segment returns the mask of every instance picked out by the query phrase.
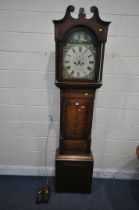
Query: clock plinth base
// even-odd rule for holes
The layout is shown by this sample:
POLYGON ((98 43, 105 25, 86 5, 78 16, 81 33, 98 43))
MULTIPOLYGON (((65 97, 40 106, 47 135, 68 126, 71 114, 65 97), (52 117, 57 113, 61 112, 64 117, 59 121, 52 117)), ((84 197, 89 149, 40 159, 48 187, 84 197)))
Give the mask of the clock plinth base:
POLYGON ((55 184, 56 192, 71 192, 86 193, 90 193, 91 191, 92 177, 94 160, 93 159, 92 153, 88 154, 78 155, 71 155, 59 154, 59 150, 57 150, 56 157, 56 179, 55 184))

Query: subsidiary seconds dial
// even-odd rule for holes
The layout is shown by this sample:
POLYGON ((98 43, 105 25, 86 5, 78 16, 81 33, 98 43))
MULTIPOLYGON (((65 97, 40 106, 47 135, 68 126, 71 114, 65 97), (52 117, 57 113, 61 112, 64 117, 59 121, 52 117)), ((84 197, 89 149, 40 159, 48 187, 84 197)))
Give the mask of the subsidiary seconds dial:
POLYGON ((95 50, 93 45, 91 44, 66 44, 64 48, 63 67, 63 78, 66 79, 84 79, 90 80, 94 79, 95 73, 95 50))

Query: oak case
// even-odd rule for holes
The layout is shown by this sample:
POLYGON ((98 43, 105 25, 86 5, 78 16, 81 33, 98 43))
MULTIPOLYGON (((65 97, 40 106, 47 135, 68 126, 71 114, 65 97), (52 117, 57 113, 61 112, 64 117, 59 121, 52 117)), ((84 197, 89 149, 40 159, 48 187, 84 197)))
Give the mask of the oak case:
POLYGON ((96 89, 102 85, 102 75, 105 44, 107 37, 108 26, 110 22, 106 22, 100 19, 97 7, 91 7, 91 11, 94 15, 89 19, 87 19, 83 8, 80 8, 78 18, 73 18, 70 13, 74 11, 74 6, 69 6, 66 11, 64 18, 60 20, 54 20, 56 49, 56 78, 55 82, 56 86, 60 88, 60 129, 59 148, 56 153, 56 191, 59 192, 65 191, 69 192, 90 192, 91 188, 92 177, 94 160, 91 151, 91 133, 93 113, 93 109, 96 89))

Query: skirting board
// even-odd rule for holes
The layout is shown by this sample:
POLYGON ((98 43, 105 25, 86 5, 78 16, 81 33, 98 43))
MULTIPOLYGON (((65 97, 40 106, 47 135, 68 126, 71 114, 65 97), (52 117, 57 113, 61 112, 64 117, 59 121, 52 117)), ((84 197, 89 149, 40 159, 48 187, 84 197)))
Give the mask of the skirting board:
POLYGON ((0 175, 14 175, 29 176, 54 176, 55 172, 55 171, 54 167, 47 167, 47 170, 45 167, 25 166, 11 166, 4 165, 0 166, 0 175))
MULTIPOLYGON (((15 166, 1 165, 0 168, 0 175, 10 175, 33 176, 55 176, 55 168, 53 167, 47 167, 47 171, 45 167, 20 166, 15 166)), ((119 170, 108 170, 98 169, 94 169, 93 176, 95 178, 101 178, 118 179, 132 179, 139 180, 139 171, 135 171, 119 170)))

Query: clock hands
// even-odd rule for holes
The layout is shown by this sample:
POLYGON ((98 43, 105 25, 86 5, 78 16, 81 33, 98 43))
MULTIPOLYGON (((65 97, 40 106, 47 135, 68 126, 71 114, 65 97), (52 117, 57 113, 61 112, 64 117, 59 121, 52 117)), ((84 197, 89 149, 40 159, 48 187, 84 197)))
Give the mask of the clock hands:
POLYGON ((74 62, 74 63, 76 66, 79 65, 81 66, 84 65, 84 62, 82 62, 79 60, 78 62, 74 62))

